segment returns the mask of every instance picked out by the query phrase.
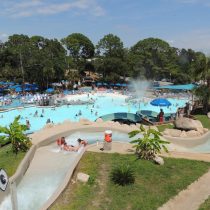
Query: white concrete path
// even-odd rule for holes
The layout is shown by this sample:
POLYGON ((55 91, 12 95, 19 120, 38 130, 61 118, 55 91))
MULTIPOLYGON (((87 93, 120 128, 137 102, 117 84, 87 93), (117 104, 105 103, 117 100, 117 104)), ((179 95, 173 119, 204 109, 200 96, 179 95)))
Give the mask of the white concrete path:
POLYGON ((210 184, 209 186, 210 180, 210 169, 209 171, 192 184, 188 186, 188 188, 180 192, 178 195, 171 199, 161 207, 157 209, 160 210, 198 210, 200 205, 210 196, 210 184))

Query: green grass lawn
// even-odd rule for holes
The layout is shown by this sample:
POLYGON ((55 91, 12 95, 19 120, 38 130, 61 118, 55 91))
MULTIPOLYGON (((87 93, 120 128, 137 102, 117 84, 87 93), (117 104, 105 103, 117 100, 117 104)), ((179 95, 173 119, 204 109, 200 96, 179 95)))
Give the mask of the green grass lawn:
POLYGON ((134 210, 155 210, 174 196, 180 191, 186 188, 191 183, 196 180, 209 169, 210 163, 181 159, 165 158, 165 166, 160 166, 148 161, 140 160, 136 160, 135 155, 130 155, 110 154, 86 152, 79 164, 73 178, 74 180, 77 172, 83 172, 90 175, 90 179, 89 183, 85 184, 77 182, 75 183, 70 183, 51 208, 51 210, 78 210, 82 209, 89 210, 102 210, 106 209, 115 210, 129 209, 134 210), (132 165, 135 170, 136 179, 134 184, 129 186, 121 186, 115 185, 110 181, 109 176, 112 167, 123 163, 132 165))
POLYGON ((199 210, 209 210, 210 208, 210 197, 200 206, 199 210))
POLYGON ((26 153, 20 152, 16 155, 12 152, 11 148, 11 144, 0 148, 0 168, 2 168, 7 172, 8 176, 12 176, 15 172, 22 159, 24 158, 25 154, 26 153))
POLYGON ((167 128, 171 129, 175 127, 174 126, 173 124, 167 124, 163 125, 158 125, 157 127, 160 132, 162 132, 167 128))
POLYGON ((201 121, 201 122, 203 126, 204 127, 210 129, 210 119, 206 116, 208 115, 194 115, 194 117, 200 121, 201 121))

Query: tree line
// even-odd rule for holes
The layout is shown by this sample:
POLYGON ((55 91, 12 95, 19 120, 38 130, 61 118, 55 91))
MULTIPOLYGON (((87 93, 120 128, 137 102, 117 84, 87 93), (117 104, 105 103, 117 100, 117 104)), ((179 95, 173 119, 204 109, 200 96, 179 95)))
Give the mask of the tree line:
POLYGON ((118 82, 122 80, 126 77, 138 78, 152 80, 159 80, 164 78, 177 84, 189 83, 201 80, 207 83, 210 88, 210 59, 204 53, 195 51, 191 49, 179 49, 171 46, 166 41, 156 38, 149 38, 138 41, 135 45, 129 48, 125 48, 123 43, 118 36, 111 34, 105 35, 95 46, 89 38, 82 34, 78 33, 74 33, 60 40, 54 39, 50 39, 40 36, 34 36, 30 37, 22 34, 16 34, 9 36, 7 41, 0 43, 0 80, 7 80, 21 83, 25 82, 36 83, 43 89, 53 82, 58 82, 62 80, 70 80, 74 82, 84 76, 84 70, 96 72, 103 76, 103 81, 110 82, 118 82))

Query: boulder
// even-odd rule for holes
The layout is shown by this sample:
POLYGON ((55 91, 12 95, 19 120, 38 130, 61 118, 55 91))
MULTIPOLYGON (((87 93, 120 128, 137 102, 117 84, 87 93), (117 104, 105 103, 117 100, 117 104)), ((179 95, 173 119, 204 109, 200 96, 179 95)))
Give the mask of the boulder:
POLYGON ((201 135, 198 131, 192 130, 186 132, 187 137, 196 137, 201 135))
POLYGON ((169 137, 170 131, 171 130, 166 128, 162 133, 164 134, 162 135, 168 135, 169 137))
POLYGON ((89 120, 84 118, 81 118, 79 121, 80 124, 85 125, 89 125, 93 123, 89 120))
POLYGON ((181 117, 183 118, 178 118, 174 123, 175 127, 179 129, 186 130, 198 130, 199 128, 203 128, 203 127, 200 121, 191 119, 189 118, 181 117))
POLYGON ((180 137, 180 136, 182 132, 181 130, 173 129, 168 129, 166 128, 163 133, 165 135, 175 137, 180 137))
POLYGON ((44 129, 48 129, 54 127, 54 124, 50 123, 46 124, 43 128, 44 129))
POLYGON ((129 126, 129 127, 134 130, 138 130, 138 127, 136 125, 132 124, 129 126))
POLYGON ((103 119, 101 118, 99 118, 95 121, 98 123, 104 122, 103 121, 103 119))
POLYGON ((164 161, 163 158, 162 158, 158 156, 157 156, 153 159, 156 164, 160 165, 164 165, 164 161))
POLYGON ((208 112, 207 115, 210 120, 210 112, 208 112))
POLYGON ((182 131, 180 137, 185 138, 187 137, 187 135, 185 131, 182 131))
POLYGON ((77 180, 85 183, 88 182, 89 178, 89 175, 88 175, 84 173, 79 172, 77 175, 77 180))
POLYGON ((204 132, 205 133, 209 131, 207 128, 203 128, 204 132))
POLYGON ((205 133, 204 128, 197 128, 197 130, 200 134, 201 135, 205 133))

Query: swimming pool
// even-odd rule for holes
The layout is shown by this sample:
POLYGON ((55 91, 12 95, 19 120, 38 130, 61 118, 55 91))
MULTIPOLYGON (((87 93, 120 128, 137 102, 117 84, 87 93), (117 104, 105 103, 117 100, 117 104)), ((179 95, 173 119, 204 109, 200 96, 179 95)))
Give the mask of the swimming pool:
MULTIPOLYGON (((79 121, 80 118, 85 118, 94 121, 99 117, 107 114, 121 112, 126 112, 135 113, 140 109, 144 110, 145 109, 154 111, 159 112, 161 107, 152 106, 149 102, 144 102, 133 104, 126 102, 125 100, 127 96, 116 94, 96 93, 98 94, 86 94, 75 96, 67 96, 68 100, 76 99, 87 100, 91 98, 95 100, 94 105, 65 105, 58 107, 54 109, 49 107, 46 108, 42 107, 38 107, 18 108, 5 112, 0 112, 0 126, 7 126, 14 120, 15 116, 21 115, 20 123, 26 123, 26 120, 29 120, 31 125, 30 132, 33 132, 39 130, 45 125, 48 118, 56 124, 65 121, 63 120, 79 121), (38 117, 34 117, 34 113, 38 110, 38 117), (82 114, 79 116, 75 116, 81 111, 82 114), (39 117, 42 113, 43 117, 39 117)), ((168 100, 173 104, 169 107, 162 107, 165 113, 176 113, 177 107, 181 107, 185 106, 186 100, 170 99, 168 100)))

